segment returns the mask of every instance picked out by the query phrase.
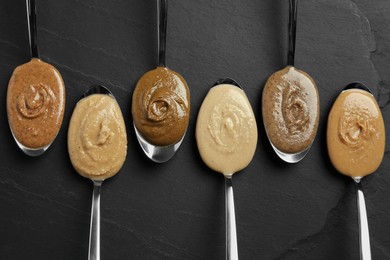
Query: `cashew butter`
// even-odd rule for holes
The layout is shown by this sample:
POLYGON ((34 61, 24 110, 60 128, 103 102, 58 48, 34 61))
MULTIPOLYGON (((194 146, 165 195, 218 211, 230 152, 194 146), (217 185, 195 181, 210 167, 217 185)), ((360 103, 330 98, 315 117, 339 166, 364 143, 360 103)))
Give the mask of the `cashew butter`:
POLYGON ((236 172, 246 167, 252 159, 257 145, 257 127, 255 118, 250 104, 243 90, 233 85, 227 84, 222 84, 211 88, 201 106, 198 116, 196 126, 196 138, 198 149, 203 160, 210 168, 227 176, 231 176, 236 172))
POLYGON ((93 94, 82 99, 78 102, 73 112, 70 122, 68 132, 68 150, 73 166, 79 174, 87 178, 98 180, 103 180, 113 176, 119 171, 125 161, 127 150, 127 141, 126 130, 122 114, 118 104, 115 99, 108 95, 98 94, 93 94))

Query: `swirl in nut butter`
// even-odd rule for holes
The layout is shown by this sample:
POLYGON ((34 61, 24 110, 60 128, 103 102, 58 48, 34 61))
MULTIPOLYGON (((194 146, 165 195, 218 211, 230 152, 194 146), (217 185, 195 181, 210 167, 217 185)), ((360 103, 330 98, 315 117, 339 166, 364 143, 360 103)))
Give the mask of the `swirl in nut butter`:
POLYGON ((313 80, 307 73, 290 66, 278 71, 269 77, 265 86, 262 99, 262 105, 263 119, 268 136, 275 147, 279 150, 286 153, 296 153, 309 148, 315 137, 318 125, 319 117, 319 99, 317 89, 313 80))
POLYGON ((160 146, 167 146, 177 143, 183 136, 187 128, 189 117, 190 102, 189 97, 189 90, 186 82, 179 74, 165 67, 159 67, 148 72, 141 77, 136 86, 133 96, 132 107, 133 120, 137 129, 141 134, 149 143, 160 146))
POLYGON ((125 161, 127 150, 127 138, 125 125, 121 111, 115 99, 108 95, 98 94, 94 94, 80 100, 77 104, 70 121, 68 132, 68 150, 72 164, 78 173, 87 178, 98 180, 103 180, 111 177, 119 171, 125 161))
POLYGON ((12 132, 18 142, 27 148, 37 149, 45 147, 51 143, 58 133, 62 122, 65 104, 65 88, 64 83, 60 74, 53 66, 34 57, 30 62, 19 66, 15 69, 9 82, 7 97, 7 112, 8 118, 12 132))
POLYGON ((227 84, 222 84, 212 88, 207 95, 201 106, 198 116, 196 126, 196 139, 199 151, 203 161, 212 169, 225 175, 231 175, 247 166, 252 159, 257 145, 257 127, 255 117, 247 97, 241 89, 235 86, 227 84))
POLYGON ((363 177, 375 171, 379 166, 383 158, 385 146, 385 135, 384 124, 380 109, 373 96, 366 91, 358 89, 350 89, 342 92, 336 100, 331 110, 328 118, 327 135, 327 142, 329 155, 332 163, 339 172, 351 177, 363 177))

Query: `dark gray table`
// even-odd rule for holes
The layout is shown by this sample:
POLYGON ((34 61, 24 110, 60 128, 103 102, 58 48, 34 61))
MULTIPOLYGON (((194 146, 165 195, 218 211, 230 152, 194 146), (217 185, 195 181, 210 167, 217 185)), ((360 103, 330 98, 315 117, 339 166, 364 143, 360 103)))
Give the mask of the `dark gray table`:
MULTIPOLYGON (((71 113, 82 92, 94 83, 104 83, 114 92, 122 109, 128 131, 128 153, 126 161, 118 176, 104 183, 102 194, 102 259, 225 259, 224 181, 222 176, 208 169, 203 163, 198 153, 194 136, 197 112, 210 86, 219 78, 228 76, 234 78, 244 86, 257 117, 259 140, 255 156, 251 164, 234 178, 239 251, 240 259, 358 259, 358 234, 356 201, 353 182, 337 173, 330 163, 326 147, 326 131, 327 115, 333 102, 341 89, 350 81, 361 81, 371 87, 380 102, 390 140, 390 106, 384 106, 390 101, 390 0, 306 0, 300 2, 297 40, 296 67, 307 71, 317 82, 321 100, 321 119, 316 140, 308 156, 300 164, 288 165, 277 158, 266 138, 261 117, 261 94, 267 76, 286 65, 287 19, 287 1, 229 0, 170 1, 168 28, 168 66, 183 75, 191 88, 191 119, 187 135, 177 155, 166 164, 154 164, 145 157, 136 139, 131 119, 131 96, 136 83, 142 74, 156 66, 156 9, 154 0, 141 1, 101 0, 38 1, 38 31, 41 58, 59 68, 66 85, 66 110, 61 131, 52 147, 40 158, 29 158, 20 151, 14 142, 7 123, 5 100, 8 81, 14 68, 29 60, 24 0, 12 1, 2 0, 0 4, 0 81, 1 85, 0 134, 0 259, 57 259, 87 259, 92 183, 78 175, 71 166, 67 150, 67 130, 71 113)), ((363 180, 365 190, 371 237, 373 259, 390 259, 390 173, 389 140, 384 160, 377 173, 363 180)))

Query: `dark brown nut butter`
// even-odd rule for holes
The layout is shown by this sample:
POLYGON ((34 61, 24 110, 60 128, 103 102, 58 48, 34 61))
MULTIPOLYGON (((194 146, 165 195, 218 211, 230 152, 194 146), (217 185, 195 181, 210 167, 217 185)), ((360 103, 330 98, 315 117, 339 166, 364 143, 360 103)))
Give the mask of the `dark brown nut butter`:
POLYGON ((267 81, 263 92, 262 103, 262 107, 263 119, 267 134, 272 144, 279 150, 285 153, 297 153, 309 148, 315 137, 317 130, 319 118, 319 98, 317 89, 313 79, 306 73, 288 65, 287 67, 271 75, 267 81))
POLYGON ((10 126, 12 132, 17 141, 22 145, 28 148, 37 149, 49 146, 58 133, 61 126, 64 112, 65 102, 65 88, 63 80, 58 70, 51 65, 34 57, 30 62, 18 66, 14 71, 9 82, 7 94, 7 113, 10 126))
POLYGON ((179 74, 165 67, 159 67, 148 72, 141 77, 137 84, 133 94, 132 103, 132 113, 134 123, 137 129, 146 140, 153 145, 164 146, 175 144, 183 137, 188 125, 190 109, 190 93, 186 82, 179 74))

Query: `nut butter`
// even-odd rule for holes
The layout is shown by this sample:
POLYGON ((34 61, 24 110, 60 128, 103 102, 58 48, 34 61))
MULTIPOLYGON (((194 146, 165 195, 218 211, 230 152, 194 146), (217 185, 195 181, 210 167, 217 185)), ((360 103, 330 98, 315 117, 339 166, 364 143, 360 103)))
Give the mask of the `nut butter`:
POLYGON ((317 130, 319 118, 319 98, 317 89, 313 79, 306 73, 291 66, 287 67, 271 75, 267 81, 263 91, 262 102, 262 109, 263 119, 267 134, 272 144, 279 150, 285 153, 297 153, 309 148, 315 137, 317 130))
POLYGON ((58 70, 51 65, 37 58, 33 58, 30 62, 18 66, 14 71, 9 82, 7 94, 7 114, 11 130, 16 140, 25 147, 32 149, 37 149, 46 147, 51 144, 59 132, 63 118, 65 103, 65 88, 63 80, 58 70))
POLYGON ((385 134, 384 123, 381 112, 375 99, 369 92, 358 89, 350 89, 342 92, 336 100, 331 110, 328 118, 327 133, 327 143, 329 155, 333 165, 339 172, 351 177, 363 177, 372 173, 378 168, 383 158, 385 146, 385 134))
POLYGON ((189 120, 190 106, 190 93, 186 82, 182 76, 175 72, 165 67, 159 67, 148 72, 141 77, 137 84, 133 94, 132 103, 132 112, 134 124, 137 129, 146 140, 152 144, 159 146, 167 146, 177 143, 182 138, 186 131, 189 120))
POLYGON ((233 85, 227 84, 222 84, 211 88, 201 106, 198 116, 196 126, 196 138, 198 149, 203 160, 210 168, 227 176, 230 176, 236 172, 246 167, 252 159, 257 145, 257 127, 255 117, 249 102, 243 90, 233 85))
POLYGON ((68 151, 73 166, 79 174, 87 178, 95 180, 103 180, 114 176, 120 169, 125 161, 127 150, 127 138, 125 125, 121 111, 115 99, 109 95, 97 94, 93 94, 82 99, 78 102, 73 112, 70 122, 68 132, 68 151))

